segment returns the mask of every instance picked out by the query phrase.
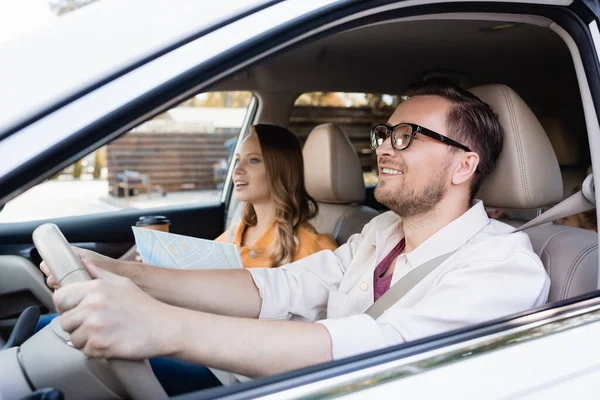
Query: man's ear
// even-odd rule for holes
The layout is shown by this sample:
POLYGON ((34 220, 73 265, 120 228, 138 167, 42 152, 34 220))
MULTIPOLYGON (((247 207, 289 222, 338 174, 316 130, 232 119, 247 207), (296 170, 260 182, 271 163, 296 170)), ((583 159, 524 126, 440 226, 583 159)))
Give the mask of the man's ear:
POLYGON ((462 184, 470 179, 475 173, 479 164, 480 159, 477 153, 473 152, 466 152, 461 159, 452 177, 452 183, 456 185, 462 184))

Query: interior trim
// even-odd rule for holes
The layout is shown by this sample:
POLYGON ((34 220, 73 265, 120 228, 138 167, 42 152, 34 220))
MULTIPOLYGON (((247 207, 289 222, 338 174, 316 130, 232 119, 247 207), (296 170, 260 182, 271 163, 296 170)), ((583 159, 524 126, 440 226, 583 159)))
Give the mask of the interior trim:
POLYGON ((381 25, 392 23, 411 21, 434 20, 464 20, 487 21, 511 22, 528 24, 546 28, 548 28, 554 23, 550 19, 538 15, 518 14, 501 13, 465 12, 458 12, 454 13, 447 13, 420 15, 398 18, 367 24, 357 29, 360 29, 365 27, 381 25))
POLYGON ((6 295, 23 291, 28 291, 45 307, 49 310, 54 311, 55 309, 52 299, 52 292, 46 284, 43 275, 37 267, 28 260, 19 256, 5 255, 7 256, 0 256, 0 263, 1 269, 0 277, 5 278, 10 277, 10 280, 6 279, 0 280, 0 293, 6 295))

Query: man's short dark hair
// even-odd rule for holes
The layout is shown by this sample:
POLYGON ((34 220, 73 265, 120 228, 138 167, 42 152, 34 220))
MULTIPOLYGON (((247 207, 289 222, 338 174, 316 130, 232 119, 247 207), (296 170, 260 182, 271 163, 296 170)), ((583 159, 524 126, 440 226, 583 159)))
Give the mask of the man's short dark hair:
MULTIPOLYGON (((409 97, 428 95, 438 96, 450 101, 452 105, 446 117, 446 125, 450 137, 455 140, 467 146, 479 155, 480 160, 477 171, 473 177, 471 184, 470 193, 471 200, 475 197, 483 181, 494 169, 503 146, 504 131, 491 107, 473 94, 448 80, 440 78, 435 78, 413 84, 407 90, 405 95, 409 97)), ((453 151, 461 151, 454 147, 448 147, 453 151)))

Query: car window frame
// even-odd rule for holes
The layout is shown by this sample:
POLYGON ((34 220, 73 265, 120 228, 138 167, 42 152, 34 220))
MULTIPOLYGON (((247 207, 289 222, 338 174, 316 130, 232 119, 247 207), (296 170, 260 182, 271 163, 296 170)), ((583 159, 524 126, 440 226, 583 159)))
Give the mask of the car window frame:
POLYGON ((76 161, 81 155, 93 151, 136 126, 193 95, 202 91, 231 73, 231 66, 241 67, 250 63, 242 52, 253 48, 259 42, 285 28, 316 12, 324 12, 339 4, 340 0, 318 0, 314 2, 305 2, 301 0, 290 0, 270 6, 172 50, 129 72, 88 92, 44 117, 0 140, 0 159, 5 160, 0 166, 0 204, 4 204, 10 199, 76 161), (41 175, 26 171, 46 171, 41 175))

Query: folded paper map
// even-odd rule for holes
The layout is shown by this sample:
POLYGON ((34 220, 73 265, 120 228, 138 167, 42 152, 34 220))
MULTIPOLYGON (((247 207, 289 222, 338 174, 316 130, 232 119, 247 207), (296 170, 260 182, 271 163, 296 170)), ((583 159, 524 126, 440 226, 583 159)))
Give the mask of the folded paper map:
POLYGON ((132 227, 139 253, 144 263, 166 268, 179 269, 227 269, 242 268, 241 258, 237 246, 231 243, 225 243, 202 239, 142 228, 132 227))

